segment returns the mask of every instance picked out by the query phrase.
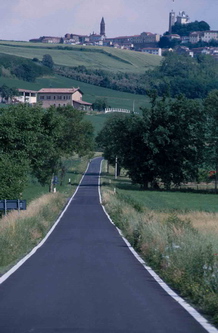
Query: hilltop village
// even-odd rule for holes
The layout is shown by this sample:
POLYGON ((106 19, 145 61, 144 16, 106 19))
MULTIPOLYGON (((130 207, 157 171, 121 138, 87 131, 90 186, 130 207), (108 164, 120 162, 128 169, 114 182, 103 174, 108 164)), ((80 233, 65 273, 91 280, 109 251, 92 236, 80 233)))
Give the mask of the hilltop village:
POLYGON ((126 36, 121 36, 110 38, 106 36, 106 26, 104 18, 103 16, 100 23, 100 30, 98 34, 94 32, 88 35, 82 35, 71 33, 66 33, 64 37, 44 36, 37 39, 30 39, 29 42, 38 42, 52 44, 81 45, 87 45, 104 46, 125 49, 138 51, 161 56, 166 49, 175 49, 176 52, 182 54, 188 54, 191 56, 201 53, 205 54, 209 54, 218 59, 218 30, 211 30, 208 24, 204 21, 198 22, 199 21, 191 22, 189 16, 182 10, 176 17, 176 13, 172 10, 169 14, 169 30, 162 35, 155 33, 147 32, 143 32, 138 35, 126 36), (180 27, 187 27, 190 26, 190 29, 177 29, 180 27), (193 31, 193 27, 200 30, 193 31))

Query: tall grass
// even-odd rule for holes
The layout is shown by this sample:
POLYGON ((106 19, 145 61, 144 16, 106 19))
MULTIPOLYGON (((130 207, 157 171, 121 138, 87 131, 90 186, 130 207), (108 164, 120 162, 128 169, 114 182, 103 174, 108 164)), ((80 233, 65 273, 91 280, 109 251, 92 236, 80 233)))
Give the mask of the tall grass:
MULTIPOLYGON (((217 224, 218 213, 214 213, 190 211, 186 212, 176 211, 151 210, 137 200, 137 196, 128 195, 128 190, 124 194, 118 190, 114 191, 114 184, 112 179, 109 185, 107 177, 101 180, 107 186, 102 186, 102 192, 103 204, 113 220, 133 246, 141 255, 149 265, 153 267, 164 280, 192 303, 204 314, 210 316, 211 320, 214 324, 218 325, 218 222, 217 224)), ((174 192, 174 196, 178 195, 174 192)))
POLYGON ((45 235, 52 225, 64 205, 65 201, 64 195, 59 193, 54 194, 46 194, 32 202, 26 211, 22 211, 20 212, 14 211, 3 217, 0 223, 0 271, 3 272, 34 247, 45 235))

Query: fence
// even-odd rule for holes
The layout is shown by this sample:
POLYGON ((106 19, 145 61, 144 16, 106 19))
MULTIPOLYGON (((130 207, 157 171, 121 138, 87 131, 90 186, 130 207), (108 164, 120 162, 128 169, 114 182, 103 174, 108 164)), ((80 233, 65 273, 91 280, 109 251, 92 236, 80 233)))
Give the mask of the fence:
POLYGON ((127 109, 113 108, 105 108, 105 113, 119 112, 124 113, 130 113, 131 111, 127 109))

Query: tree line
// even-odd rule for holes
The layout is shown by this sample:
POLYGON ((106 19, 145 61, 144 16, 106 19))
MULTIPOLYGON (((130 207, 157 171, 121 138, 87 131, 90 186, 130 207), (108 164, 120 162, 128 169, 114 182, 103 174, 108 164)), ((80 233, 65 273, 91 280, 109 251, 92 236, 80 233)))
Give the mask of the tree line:
POLYGON ((162 184, 168 190, 172 185, 178 186, 182 183, 199 179, 201 169, 214 170, 218 171, 218 106, 218 89, 209 94, 202 104, 200 101, 187 99, 186 97, 181 95, 174 99, 165 98, 159 99, 157 95, 156 91, 150 91, 151 108, 142 108, 142 116, 133 114, 129 115, 116 115, 111 117, 97 136, 97 143, 103 150, 104 157, 108 160, 110 164, 114 165, 117 158, 119 169, 124 168, 127 172, 133 183, 140 184, 143 188, 147 189, 150 184, 150 188, 157 188, 162 184))
POLYGON ((88 154, 93 148, 93 128, 91 124, 83 119, 83 112, 74 109, 70 106, 60 107, 59 108, 51 107, 45 110, 39 105, 33 107, 25 104, 0 109, 0 176, 1 180, 0 195, 1 199, 11 199, 20 198, 23 191, 27 183, 29 175, 35 176, 41 185, 50 185, 54 175, 57 175, 60 170, 64 168, 62 157, 72 156, 75 153, 82 155, 88 154))

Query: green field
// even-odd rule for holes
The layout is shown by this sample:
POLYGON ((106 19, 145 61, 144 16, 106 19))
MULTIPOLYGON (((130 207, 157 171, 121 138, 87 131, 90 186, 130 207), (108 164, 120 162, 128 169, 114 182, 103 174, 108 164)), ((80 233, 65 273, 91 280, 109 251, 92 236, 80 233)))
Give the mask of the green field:
POLYGON ((61 44, 51 45, 40 43, 14 42, 0 41, 0 53, 1 53, 19 56, 31 59, 35 57, 42 61, 43 54, 50 54, 52 57, 55 64, 58 65, 73 67, 82 65, 88 68, 106 70, 114 72, 133 72, 142 73, 147 70, 157 66, 160 64, 161 58, 158 56, 146 54, 139 52, 125 50, 121 50, 107 47, 83 46, 68 46, 61 44))
POLYGON ((108 179, 111 179, 111 186, 112 188, 116 187, 118 192, 125 201, 131 201, 137 204, 142 207, 159 212, 163 212, 170 213, 175 212, 177 213, 194 211, 214 213, 218 212, 217 198, 218 198, 216 194, 207 194, 194 192, 184 191, 186 192, 178 191, 171 191, 159 190, 161 191, 147 190, 147 191, 140 189, 140 185, 132 185, 131 180, 123 176, 119 177, 117 180, 113 179, 113 175, 104 174, 104 180, 108 185, 108 179))
POLYGON ((139 107, 144 107, 148 105, 148 100, 146 96, 122 92, 117 91, 81 82, 63 77, 62 76, 54 75, 54 76, 42 78, 38 78, 35 83, 20 80, 11 78, 0 77, 0 86, 4 84, 10 87, 23 88, 23 89, 38 90, 42 88, 47 88, 51 87, 58 88, 81 87, 80 88, 84 94, 83 99, 85 101, 92 103, 94 102, 96 98, 107 98, 108 103, 111 107, 122 108, 132 110, 133 108, 133 102, 135 107, 135 111, 140 112, 139 107))
POLYGON ((185 192, 186 193, 180 192, 152 191, 127 190, 119 189, 119 193, 122 193, 123 195, 131 197, 135 201, 141 205, 151 210, 163 211, 168 212, 179 212, 198 211, 209 212, 213 213, 218 212, 217 195, 213 194, 208 194, 185 192))

